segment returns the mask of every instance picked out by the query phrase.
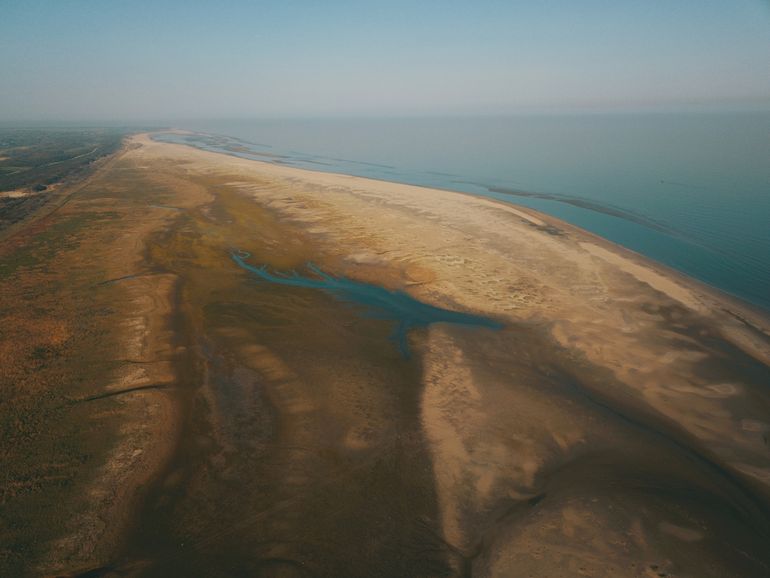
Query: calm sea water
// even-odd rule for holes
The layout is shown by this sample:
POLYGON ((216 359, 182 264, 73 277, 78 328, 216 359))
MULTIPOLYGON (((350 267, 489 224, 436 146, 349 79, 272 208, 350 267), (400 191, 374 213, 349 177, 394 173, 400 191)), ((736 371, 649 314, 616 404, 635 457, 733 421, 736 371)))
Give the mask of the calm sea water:
POLYGON ((456 190, 502 199, 541 210, 600 235, 770 311, 770 113, 662 114, 504 117, 493 118, 351 119, 188 122, 179 127, 241 140, 228 143, 243 155, 303 167, 456 190))

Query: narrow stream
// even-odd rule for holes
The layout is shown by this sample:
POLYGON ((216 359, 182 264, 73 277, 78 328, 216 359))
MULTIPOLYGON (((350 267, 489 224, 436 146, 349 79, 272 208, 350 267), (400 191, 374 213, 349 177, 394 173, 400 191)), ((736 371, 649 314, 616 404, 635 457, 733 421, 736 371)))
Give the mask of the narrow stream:
POLYGON ((396 327, 391 336, 402 355, 408 359, 410 355, 407 336, 409 329, 428 326, 433 323, 449 323, 499 329, 503 327, 501 323, 489 318, 477 315, 443 309, 418 301, 402 290, 391 291, 382 287, 327 274, 310 262, 306 268, 316 276, 304 276, 294 271, 288 273, 270 272, 265 265, 257 266, 249 264, 246 260, 252 255, 244 251, 237 251, 232 254, 233 261, 244 269, 271 283, 322 290, 340 301, 356 303, 365 306, 365 315, 375 318, 396 321, 396 327))

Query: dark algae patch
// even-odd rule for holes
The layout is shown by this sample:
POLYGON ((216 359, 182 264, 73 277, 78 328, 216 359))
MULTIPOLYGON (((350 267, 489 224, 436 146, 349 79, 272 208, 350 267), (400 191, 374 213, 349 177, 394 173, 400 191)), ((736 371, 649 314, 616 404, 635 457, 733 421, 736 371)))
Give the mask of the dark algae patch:
POLYGON ((266 265, 258 266, 251 265, 245 261, 251 255, 243 250, 232 254, 232 258, 239 266, 266 281, 282 285, 317 289, 326 292, 338 300, 364 305, 366 316, 380 319, 396 321, 397 325, 391 336, 396 343, 402 355, 408 359, 410 355, 407 338, 408 331, 413 328, 426 327, 433 323, 447 323, 501 329, 503 324, 486 317, 443 309, 418 301, 403 291, 392 290, 342 277, 336 277, 324 272, 312 263, 308 263, 307 268, 314 276, 305 276, 294 271, 287 274, 269 271, 266 265))

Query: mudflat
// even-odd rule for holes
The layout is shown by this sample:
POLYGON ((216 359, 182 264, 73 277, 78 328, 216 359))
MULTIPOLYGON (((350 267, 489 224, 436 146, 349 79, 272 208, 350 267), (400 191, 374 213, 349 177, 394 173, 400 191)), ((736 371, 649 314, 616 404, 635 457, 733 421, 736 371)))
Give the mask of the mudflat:
POLYGON ((556 219, 525 209, 469 195, 252 161, 154 140, 138 134, 60 207, 1 241, 0 253, 3 467, 0 476, 0 573, 13 575, 120 576, 641 576, 768 576, 770 566, 770 320, 727 296, 556 219), (447 313, 404 328, 381 309, 391 294, 447 313), (324 278, 377 289, 377 308, 323 284, 324 278), (474 323, 453 323, 451 314, 467 316, 474 323))

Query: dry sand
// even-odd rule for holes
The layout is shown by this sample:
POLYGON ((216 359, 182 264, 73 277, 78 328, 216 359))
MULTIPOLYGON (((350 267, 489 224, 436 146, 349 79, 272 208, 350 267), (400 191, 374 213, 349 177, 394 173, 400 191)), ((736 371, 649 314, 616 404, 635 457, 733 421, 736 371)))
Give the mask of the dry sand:
POLYGON ((146 134, 132 137, 122 154, 67 203, 67 211, 121 209, 113 230, 123 232, 96 244, 109 276, 120 287, 118 369, 94 386, 97 397, 123 391, 114 419, 121 426, 99 472, 78 492, 86 504, 38 567, 67 573, 92 568, 95 576, 257 575, 262 576, 596 576, 675 577, 767 576, 770 572, 770 319, 739 301, 571 225, 532 210, 466 194, 270 164, 154 141, 146 134), (277 269, 312 261, 331 273, 403 291, 431 305, 484 315, 504 324, 500 331, 439 324, 409 334, 416 360, 407 362, 389 351, 384 329, 323 297, 251 287, 252 279, 228 259, 233 248, 246 248, 277 269))
MULTIPOLYGON (((674 486, 692 483, 703 493, 737 504, 762 522, 770 494, 769 405, 770 321, 761 313, 700 283, 570 225, 531 210, 465 194, 252 161, 154 141, 143 135, 134 138, 136 158, 170 163, 189 175, 204 176, 249 197, 283 222, 301 230, 318 245, 318 262, 334 273, 403 290, 430 304, 482 314, 502 321, 508 327, 497 337, 475 339, 467 330, 436 324, 418 345, 423 371, 420 420, 431 458, 444 541, 466 562, 471 559, 479 575, 506 576, 519 567, 540 575, 664 575, 701 556, 717 569, 710 550, 724 538, 713 513, 705 505, 688 510, 673 495, 640 495, 638 488, 618 499, 619 487, 649 484, 634 480, 633 465, 606 465, 603 454, 652 455, 645 444, 666 446, 654 460, 671 460, 671 472, 663 473, 650 464, 640 465, 641 477, 672 476, 674 486), (572 492, 553 472, 573 470, 580 481, 572 492), (651 551, 663 560, 645 566, 651 551), (715 476, 710 483, 696 480, 709 471, 715 476), (530 513, 519 518, 510 513, 521 507, 530 513)), ((767 568, 748 554, 755 568, 767 568)))

